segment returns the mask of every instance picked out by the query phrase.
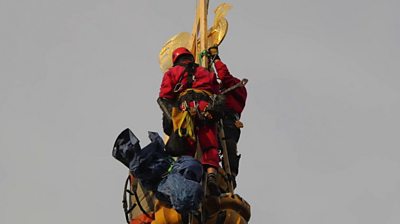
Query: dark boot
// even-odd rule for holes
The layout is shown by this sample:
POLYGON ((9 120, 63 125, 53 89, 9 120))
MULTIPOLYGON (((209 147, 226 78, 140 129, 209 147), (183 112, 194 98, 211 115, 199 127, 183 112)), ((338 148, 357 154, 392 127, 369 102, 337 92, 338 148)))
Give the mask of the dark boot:
POLYGON ((220 196, 221 192, 220 193, 219 187, 217 181, 217 177, 215 173, 208 173, 207 176, 207 186, 209 190, 210 195, 215 196, 220 196))
POLYGON ((231 173, 235 175, 236 177, 239 172, 239 163, 241 155, 238 155, 237 148, 237 144, 234 140, 230 139, 228 139, 227 138, 226 143, 228 154, 229 164, 230 162, 231 173))

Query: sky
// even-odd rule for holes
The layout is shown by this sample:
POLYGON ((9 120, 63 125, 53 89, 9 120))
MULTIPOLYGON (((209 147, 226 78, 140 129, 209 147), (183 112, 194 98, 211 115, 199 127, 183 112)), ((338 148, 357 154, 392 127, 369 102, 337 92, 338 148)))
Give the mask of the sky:
MULTIPOLYGON (((239 144, 239 150, 242 155, 236 192, 252 205, 252 217, 250 223, 353 224, 400 224, 400 75, 400 2, 393 0, 370 1, 362 0, 295 0, 241 1, 227 1, 234 6, 228 14, 229 31, 220 48, 220 56, 235 76, 249 79, 247 104, 241 118, 245 125, 239 144)), ((113 1, 99 0, 0 0, 0 223, 10 224, 31 223, 51 224, 92 223, 104 224, 125 222, 121 201, 127 169, 110 155, 114 141, 123 128, 130 128, 145 146, 148 142, 147 131, 155 131, 161 134, 161 112, 156 102, 162 76, 158 62, 158 55, 164 42, 179 32, 191 32, 195 9, 195 0, 117 0, 113 1)), ((211 1, 209 21, 212 21, 212 9, 224 1, 211 1)))

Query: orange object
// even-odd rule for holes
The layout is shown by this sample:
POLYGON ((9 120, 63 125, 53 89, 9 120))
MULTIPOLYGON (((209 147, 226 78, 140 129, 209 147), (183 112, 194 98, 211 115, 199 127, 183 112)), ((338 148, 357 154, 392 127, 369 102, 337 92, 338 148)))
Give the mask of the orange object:
POLYGON ((161 201, 157 201, 155 205, 155 220, 150 224, 181 224, 182 222, 181 215, 174 209, 168 206, 162 202, 161 201))
POLYGON ((130 224, 151 224, 151 223, 154 219, 153 220, 154 215, 151 213, 150 215, 149 213, 150 217, 146 216, 148 215, 143 214, 140 215, 131 220, 130 224), (150 218, 151 217, 153 218, 150 218))

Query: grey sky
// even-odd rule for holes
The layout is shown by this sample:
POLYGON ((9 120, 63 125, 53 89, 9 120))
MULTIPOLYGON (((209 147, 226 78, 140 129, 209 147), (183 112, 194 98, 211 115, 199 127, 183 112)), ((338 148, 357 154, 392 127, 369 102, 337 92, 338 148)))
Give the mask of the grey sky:
MULTIPOLYGON (((399 1, 390 0, 374 1, 349 0, 325 1, 298 0, 250 1, 227 1, 234 6, 228 15, 229 32, 220 49, 222 60, 227 63, 232 73, 242 78, 248 78, 248 103, 243 115, 245 125, 239 147, 242 157, 238 193, 252 205, 252 223, 266 223, 283 224, 293 223, 396 224, 400 222, 400 117, 400 28, 399 1)), ((128 126, 147 145, 147 130, 161 132, 160 111, 155 101, 162 77, 158 63, 158 54, 164 42, 178 32, 191 31, 196 1, 174 0, 142 1, 68 0, 0 0, 0 223, 10 224, 29 223, 125 223, 121 203, 122 189, 127 170, 111 156, 112 145, 118 133, 128 126)), ((211 1, 210 9, 214 9, 221 1, 211 1)))

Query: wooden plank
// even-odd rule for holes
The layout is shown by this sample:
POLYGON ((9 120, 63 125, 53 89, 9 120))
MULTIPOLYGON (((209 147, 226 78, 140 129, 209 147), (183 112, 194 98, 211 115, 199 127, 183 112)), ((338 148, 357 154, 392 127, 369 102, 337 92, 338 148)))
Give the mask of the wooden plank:
MULTIPOLYGON (((200 51, 198 52, 202 52, 205 50, 207 50, 207 43, 208 29, 207 25, 208 7, 208 0, 200 0, 199 8, 200 12, 200 51)), ((202 58, 202 65, 200 66, 207 67, 208 67, 208 61, 206 57, 202 58)))
POLYGON ((194 54, 196 62, 198 62, 197 53, 197 41, 199 29, 200 18, 199 7, 200 9, 199 5, 196 5, 196 12, 195 19, 193 25, 192 31, 192 35, 190 40, 191 52, 194 54))

